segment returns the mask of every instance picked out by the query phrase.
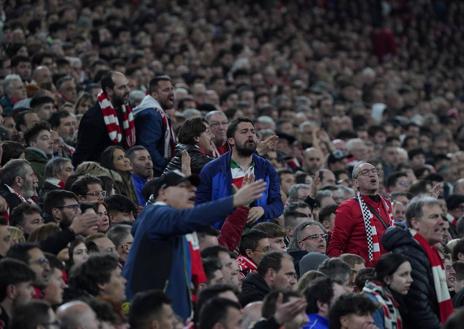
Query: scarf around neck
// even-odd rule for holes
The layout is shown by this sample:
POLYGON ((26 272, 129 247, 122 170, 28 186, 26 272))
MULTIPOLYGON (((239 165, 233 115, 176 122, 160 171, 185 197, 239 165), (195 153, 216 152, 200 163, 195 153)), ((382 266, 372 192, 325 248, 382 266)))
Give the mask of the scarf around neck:
POLYGON ((436 294, 437 301, 439 305, 439 317, 442 324, 446 322, 446 321, 453 311, 453 306, 451 298, 449 292, 446 279, 446 274, 444 270, 444 266, 441 258, 439 255, 437 250, 429 244, 421 234, 415 233, 412 237, 417 241, 424 251, 430 263, 432 271, 433 278, 433 282, 436 294))
POLYGON ((108 135, 113 144, 118 144, 123 142, 126 147, 130 147, 135 145, 135 125, 132 110, 129 106, 125 105, 121 106, 122 114, 122 128, 120 125, 117 113, 111 102, 108 98, 106 93, 102 91, 97 95, 97 100, 102 112, 102 114, 108 135))

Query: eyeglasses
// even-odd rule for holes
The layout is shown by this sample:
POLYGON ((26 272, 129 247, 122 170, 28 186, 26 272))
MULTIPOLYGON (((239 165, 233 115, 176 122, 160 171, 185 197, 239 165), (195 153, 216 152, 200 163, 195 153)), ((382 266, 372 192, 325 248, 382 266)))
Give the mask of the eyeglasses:
POLYGON ((47 258, 43 257, 36 260, 32 261, 31 260, 31 265, 34 264, 41 265, 39 266, 44 266, 49 265, 49 262, 47 258))
POLYGON ((80 208, 80 205, 78 204, 72 204, 70 205, 66 205, 59 207, 57 207, 61 209, 65 208, 69 209, 76 210, 80 208))
POLYGON ((210 123, 210 127, 222 126, 226 126, 230 123, 226 121, 222 121, 224 122, 212 122, 210 123))
POLYGON ((373 169, 365 169, 361 171, 359 171, 358 176, 366 176, 370 174, 375 174, 379 175, 380 171, 376 168, 371 168, 373 169))
POLYGON ((328 238, 328 234, 327 234, 323 233, 325 234, 314 234, 307 236, 299 241, 302 242, 303 242, 307 240, 316 240, 320 238, 323 238, 321 239, 326 240, 328 238))
POLYGON ((98 197, 102 197, 102 198, 106 197, 106 191, 98 191, 94 192, 90 192, 86 193, 86 195, 91 196, 98 197))

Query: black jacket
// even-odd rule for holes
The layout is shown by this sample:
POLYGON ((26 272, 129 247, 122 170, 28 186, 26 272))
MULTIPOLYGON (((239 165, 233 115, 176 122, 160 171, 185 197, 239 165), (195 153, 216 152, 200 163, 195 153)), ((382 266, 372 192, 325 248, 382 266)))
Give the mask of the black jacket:
POLYGON ((433 281, 432 269, 427 256, 422 248, 414 239, 409 231, 396 227, 390 227, 384 234, 382 238, 382 242, 385 249, 394 253, 403 255, 410 261, 412 268, 412 278, 414 280, 408 293, 403 300, 408 313, 404 312, 404 308, 399 308, 405 324, 405 328, 440 329, 439 310, 438 303, 433 281))
POLYGON ((215 158, 213 158, 200 152, 199 146, 194 145, 176 144, 176 154, 170 161, 162 174, 166 174, 174 170, 178 170, 181 171, 181 152, 186 149, 190 156, 191 160, 191 173, 196 175, 200 175, 199 174, 204 165, 205 165, 209 162, 215 158))
POLYGON ((242 291, 239 297, 240 303, 244 307, 249 303, 257 301, 262 301, 264 298, 271 290, 270 288, 264 280, 257 272, 252 272, 254 273, 249 273, 243 282, 242 291))
POLYGON ((77 143, 75 152, 73 155, 73 164, 76 168, 82 161, 94 161, 99 162, 101 153, 109 146, 114 145, 110 139, 105 125, 100 106, 97 102, 94 107, 90 108, 81 119, 78 131, 77 143))

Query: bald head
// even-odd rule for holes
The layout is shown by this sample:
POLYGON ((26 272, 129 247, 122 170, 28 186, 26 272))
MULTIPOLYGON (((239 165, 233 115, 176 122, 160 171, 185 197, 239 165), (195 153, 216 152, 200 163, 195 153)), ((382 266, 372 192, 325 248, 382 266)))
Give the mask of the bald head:
POLYGON ((79 301, 73 301, 64 304, 57 309, 57 317, 61 323, 63 329, 99 329, 99 323, 94 312, 86 303, 79 301))
POLYGON ((314 173, 321 168, 323 163, 324 157, 322 153, 319 149, 312 147, 308 148, 304 151, 304 160, 303 164, 305 171, 306 171, 312 174, 314 173))

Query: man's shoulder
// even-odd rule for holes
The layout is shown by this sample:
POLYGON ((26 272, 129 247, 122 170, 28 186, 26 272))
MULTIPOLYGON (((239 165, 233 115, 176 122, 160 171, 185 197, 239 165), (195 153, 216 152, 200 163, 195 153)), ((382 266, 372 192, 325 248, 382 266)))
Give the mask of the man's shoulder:
POLYGON ((229 160, 230 162, 230 153, 228 152, 209 162, 204 166, 202 171, 212 171, 219 170, 223 169, 221 167, 228 163, 229 160))

